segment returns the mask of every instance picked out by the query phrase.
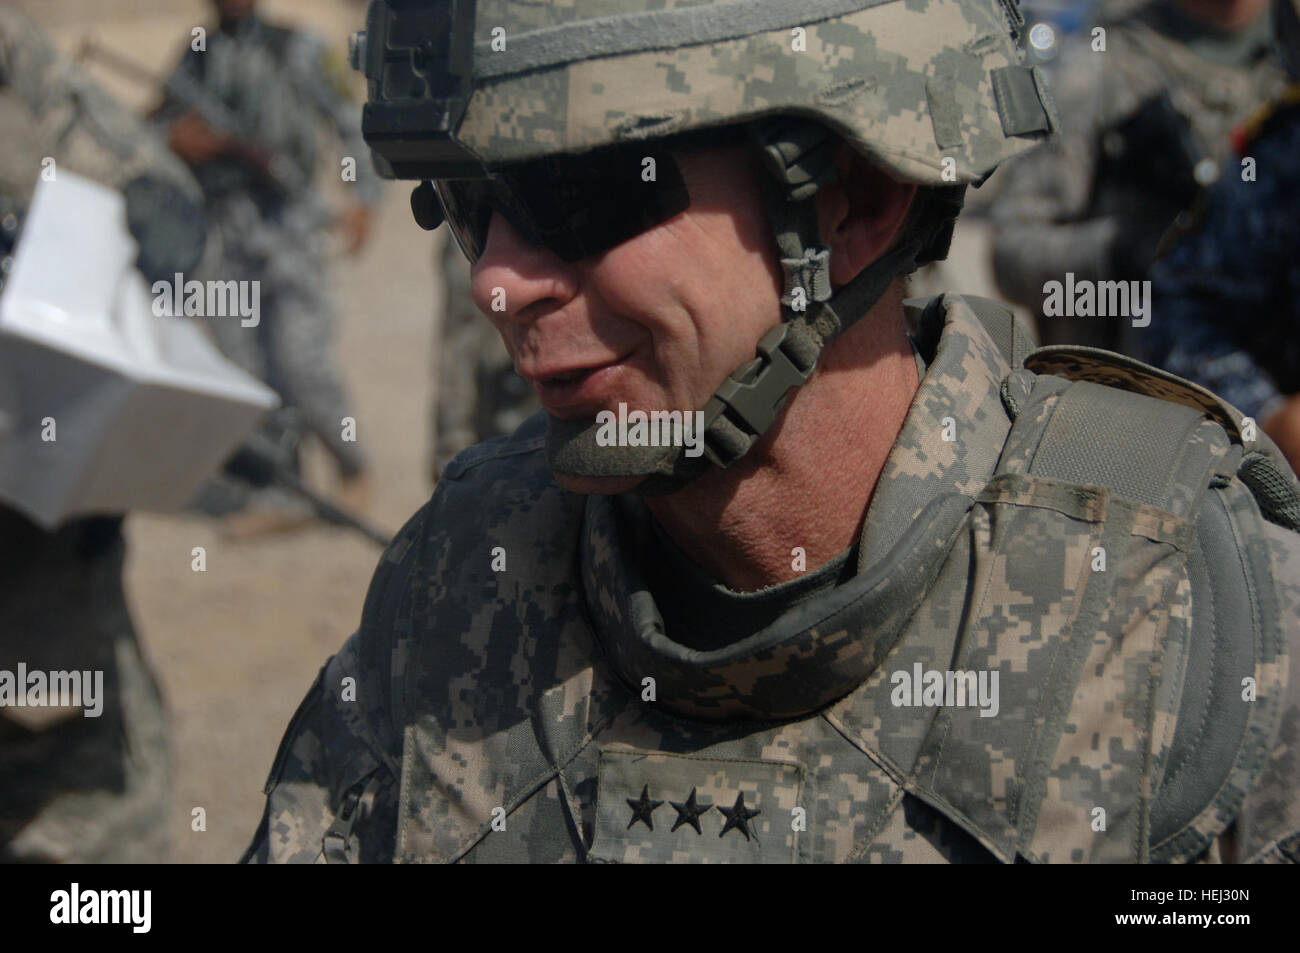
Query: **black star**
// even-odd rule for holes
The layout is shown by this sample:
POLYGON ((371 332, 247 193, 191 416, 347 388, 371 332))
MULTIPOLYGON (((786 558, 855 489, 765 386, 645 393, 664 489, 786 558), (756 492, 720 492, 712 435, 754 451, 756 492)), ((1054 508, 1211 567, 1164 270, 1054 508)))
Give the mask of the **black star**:
POLYGON ((688 799, 684 804, 676 802, 670 802, 672 806, 678 813, 678 817, 671 830, 675 831, 683 824, 691 824, 698 834, 702 834, 699 818, 713 807, 710 803, 697 807, 696 798, 696 788, 693 787, 688 799))
POLYGON ((648 798, 648 785, 644 785, 640 799, 626 799, 634 814, 628 825, 628 830, 639 820, 644 821, 649 829, 653 831, 652 812, 664 803, 661 801, 653 801, 648 798))
POLYGON ((731 829, 737 829, 743 834, 746 840, 750 840, 750 833, 748 823, 750 819, 757 816, 761 811, 748 809, 744 804, 744 796, 742 791, 738 796, 732 808, 727 808, 719 805, 718 809, 728 818, 719 836, 724 836, 731 829))

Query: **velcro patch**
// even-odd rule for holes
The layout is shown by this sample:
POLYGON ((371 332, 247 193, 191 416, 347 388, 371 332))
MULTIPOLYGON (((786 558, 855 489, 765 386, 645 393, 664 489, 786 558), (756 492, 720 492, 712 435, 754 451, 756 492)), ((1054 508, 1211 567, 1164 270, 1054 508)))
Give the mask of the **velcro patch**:
POLYGON ((1051 131, 1052 121, 1040 93, 1038 76, 1033 68, 1015 65, 990 71, 998 110, 1005 137, 1019 136, 1051 131))
POLYGON ((596 831, 590 859, 603 862, 706 863, 794 863, 800 830, 799 818, 806 771, 801 763, 760 760, 724 760, 615 746, 601 749, 598 780, 596 831))

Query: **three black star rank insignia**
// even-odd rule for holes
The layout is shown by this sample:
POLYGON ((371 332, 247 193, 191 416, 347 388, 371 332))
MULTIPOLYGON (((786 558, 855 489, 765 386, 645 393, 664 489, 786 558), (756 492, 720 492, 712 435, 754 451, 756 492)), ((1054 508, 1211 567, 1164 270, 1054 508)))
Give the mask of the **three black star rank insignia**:
MULTIPOLYGON (((718 837, 722 837, 732 830, 736 830, 748 841, 753 831, 749 822, 762 811, 747 807, 744 802, 744 792, 737 794, 736 801, 730 808, 718 805, 718 810, 726 819, 718 837)), ((693 788, 685 802, 669 802, 678 815, 671 829, 674 832, 684 824, 693 827, 698 835, 704 834, 699 820, 715 806, 711 803, 698 803, 697 788, 693 788)), ((649 798, 648 784, 643 786, 640 798, 625 798, 633 814, 627 825, 628 830, 640 820, 650 829, 654 830, 652 813, 665 802, 649 798)))

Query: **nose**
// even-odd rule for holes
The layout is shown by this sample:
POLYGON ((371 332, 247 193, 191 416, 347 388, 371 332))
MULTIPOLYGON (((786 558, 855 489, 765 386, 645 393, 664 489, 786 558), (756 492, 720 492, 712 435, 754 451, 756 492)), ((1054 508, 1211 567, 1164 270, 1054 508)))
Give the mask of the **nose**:
POLYGON ((548 312, 561 308, 577 294, 579 285, 575 265, 565 262, 547 248, 530 243, 498 212, 493 211, 483 252, 471 272, 471 294, 477 307, 500 327, 507 321, 531 321, 548 312))

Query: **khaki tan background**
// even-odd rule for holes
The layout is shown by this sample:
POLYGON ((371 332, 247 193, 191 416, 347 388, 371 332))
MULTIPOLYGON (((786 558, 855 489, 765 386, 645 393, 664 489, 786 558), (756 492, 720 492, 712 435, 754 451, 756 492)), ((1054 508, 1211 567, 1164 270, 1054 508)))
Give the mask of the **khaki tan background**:
MULTIPOLYGON (((287 721, 321 665, 354 629, 379 548, 345 531, 314 527, 293 534, 240 542, 223 541, 212 521, 138 513, 126 521, 129 544, 128 593, 142 642, 158 670, 172 715, 176 771, 171 817, 175 861, 228 862, 236 859, 248 842, 263 809, 262 785, 287 721), (191 548, 207 547, 207 573, 191 572, 191 548), (191 809, 199 805, 206 809, 207 832, 191 832, 191 809)), ((407 202, 409 186, 389 185, 369 245, 357 260, 339 260, 331 275, 341 318, 336 356, 356 407, 359 436, 374 463, 371 520, 391 533, 427 499, 431 488, 426 474, 434 315, 434 237, 414 225, 407 202)), ((197 25, 211 26, 208 0, 16 0, 70 54, 89 36, 159 73, 168 73, 197 25)), ((351 0, 263 0, 262 9, 272 19, 312 26, 345 53, 348 34, 362 27, 365 5, 351 0)), ((129 105, 144 111, 157 100, 154 94, 91 65, 88 71, 129 105)), ((329 487, 328 469, 319 455, 307 463, 319 486, 329 487)), ((365 89, 358 76, 358 102, 365 89)))

